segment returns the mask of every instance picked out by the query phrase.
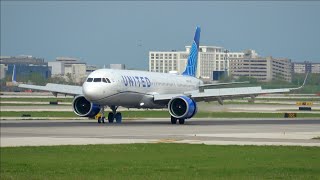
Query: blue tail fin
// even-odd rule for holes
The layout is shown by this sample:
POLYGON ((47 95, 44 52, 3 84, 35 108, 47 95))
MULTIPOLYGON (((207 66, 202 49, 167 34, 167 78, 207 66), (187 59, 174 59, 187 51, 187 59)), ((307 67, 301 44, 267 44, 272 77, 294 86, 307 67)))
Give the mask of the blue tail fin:
POLYGON ((16 83, 16 65, 13 66, 12 78, 12 82, 15 83, 16 83))
POLYGON ((185 71, 181 74, 183 75, 194 76, 194 77, 196 76, 197 64, 198 55, 199 47, 200 34, 201 30, 199 26, 198 28, 197 26, 194 38, 194 40, 191 47, 189 56, 188 57, 187 65, 185 71))

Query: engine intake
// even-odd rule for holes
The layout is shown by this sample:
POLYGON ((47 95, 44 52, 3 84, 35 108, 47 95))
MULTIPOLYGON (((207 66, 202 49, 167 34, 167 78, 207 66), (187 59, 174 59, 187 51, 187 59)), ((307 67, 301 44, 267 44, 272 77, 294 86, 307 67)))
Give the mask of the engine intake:
POLYGON ((172 98, 168 104, 169 112, 172 116, 178 119, 187 119, 191 118, 195 115, 197 111, 197 107, 196 103, 193 99, 186 96, 177 96, 179 97, 172 98))
POLYGON ((84 96, 78 96, 76 97, 75 97, 72 104, 73 104, 73 107, 74 113, 81 117, 93 117, 99 113, 100 111, 100 106, 92 103, 86 99, 85 98, 84 96))

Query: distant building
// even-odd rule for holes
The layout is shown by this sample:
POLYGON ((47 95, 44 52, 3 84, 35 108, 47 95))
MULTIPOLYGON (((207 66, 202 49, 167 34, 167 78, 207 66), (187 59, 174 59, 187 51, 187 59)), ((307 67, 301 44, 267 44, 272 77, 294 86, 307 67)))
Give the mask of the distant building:
POLYGON ((312 68, 311 73, 315 73, 319 74, 320 72, 320 63, 312 63, 312 68))
POLYGON ((52 69, 52 75, 55 76, 63 76, 65 73, 65 66, 64 62, 58 61, 50 61, 52 62, 48 62, 48 67, 49 65, 52 69))
MULTIPOLYGON (((34 74, 42 76, 45 79, 47 79, 51 77, 51 68, 47 66, 37 66, 25 64, 17 64, 16 67, 16 74, 17 80, 22 79, 28 80, 28 77, 30 77, 34 74)), ((12 75, 14 65, 13 64, 9 64, 8 66, 8 70, 6 75, 11 77, 12 75)))
POLYGON ((52 69, 52 74, 55 76, 61 76, 76 83, 80 83, 85 79, 87 75, 86 70, 86 63, 84 62, 79 61, 79 59, 70 57, 57 57, 55 61, 48 62, 48 64, 52 69))
POLYGON ((43 58, 39 58, 27 55, 22 55, 20 56, 2 56, 0 57, 1 71, 1 78, 6 76, 12 76, 13 65, 17 65, 16 66, 17 79, 22 79, 27 80, 31 75, 36 73, 37 74, 41 75, 42 77, 46 79, 50 77, 51 75, 51 69, 46 61, 45 63, 43 58), (5 74, 3 77, 3 73, 5 73, 5 74))
MULTIPOLYGON (((221 47, 211 46, 200 46, 199 49, 197 71, 197 77, 204 79, 212 79, 213 75, 213 71, 228 71, 229 64, 228 59, 230 57, 235 57, 240 58, 244 56, 244 52, 231 52, 225 51, 225 49, 221 47)), ((177 71, 180 75, 185 69, 186 65, 191 46, 186 46, 186 51, 149 51, 149 72, 156 72, 167 73, 171 71, 177 71)))
POLYGON ((291 82, 292 78, 292 69, 291 60, 289 59, 285 59, 269 57, 264 57, 252 56, 251 54, 247 54, 242 58, 230 58, 230 73, 234 78, 238 78, 242 76, 255 78, 259 81, 267 82, 268 81, 279 79, 286 81, 291 82))
POLYGON ((320 63, 315 63, 307 61, 303 61, 305 62, 294 62, 293 65, 293 69, 294 73, 305 73, 309 72, 310 73, 320 73, 320 63))
POLYGON ((7 67, 5 64, 0 64, 0 79, 4 79, 6 77, 7 67))
POLYGON ((125 64, 110 64, 110 69, 121 69, 119 70, 124 69, 125 69, 125 64))
POLYGON ((98 69, 96 65, 87 65, 86 68, 86 75, 88 75, 92 72, 98 69))
POLYGON ((24 64, 41 65, 47 65, 43 58, 39 58, 28 55, 22 55, 18 56, 0 56, 0 64, 6 64, 4 65, 13 64, 24 64))

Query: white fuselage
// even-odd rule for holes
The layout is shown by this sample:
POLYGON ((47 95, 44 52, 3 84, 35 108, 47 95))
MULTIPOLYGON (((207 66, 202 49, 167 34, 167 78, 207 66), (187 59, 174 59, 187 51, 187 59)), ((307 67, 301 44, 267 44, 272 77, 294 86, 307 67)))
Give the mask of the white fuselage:
POLYGON ((142 71, 126 70, 100 69, 91 73, 83 85, 83 93, 86 99, 92 102, 100 105, 129 107, 140 108, 159 108, 165 105, 153 102, 153 95, 158 94, 177 94, 192 90, 196 90, 204 83, 195 77, 178 75, 174 74, 160 73, 142 71))

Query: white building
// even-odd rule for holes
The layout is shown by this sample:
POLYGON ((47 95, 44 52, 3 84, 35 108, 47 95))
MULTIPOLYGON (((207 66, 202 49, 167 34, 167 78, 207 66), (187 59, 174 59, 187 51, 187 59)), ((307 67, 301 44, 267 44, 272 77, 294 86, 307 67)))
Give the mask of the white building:
POLYGON ((312 63, 311 72, 314 73, 318 73, 316 74, 320 73, 320 63, 312 63))
POLYGON ((293 63, 293 69, 294 73, 307 73, 305 72, 314 73, 320 73, 320 63, 315 63, 307 61, 303 61, 305 62, 297 62, 293 63))
POLYGON ((86 63, 78 61, 80 60, 76 58, 64 57, 58 57, 57 56, 56 61, 48 62, 48 67, 49 65, 52 69, 52 75, 59 76, 61 76, 67 79, 68 80, 72 79, 73 82, 80 83, 85 79, 87 75, 86 70, 86 63))
POLYGON ((99 68, 95 65, 87 65, 86 68, 86 74, 87 76, 92 72, 98 69, 99 68))
POLYGON ((51 72, 52 76, 63 76, 65 73, 65 66, 64 62, 58 61, 50 61, 52 62, 48 62, 48 66, 52 67, 51 68, 51 72))
POLYGON ((117 69, 121 70, 125 69, 125 64, 110 64, 110 69, 117 69))
POLYGON ((294 74, 295 73, 303 74, 306 73, 306 65, 303 63, 293 63, 294 74))
POLYGON ((249 56, 245 55, 245 57, 241 58, 231 58, 229 62, 230 62, 230 75, 235 78, 243 77, 243 76, 257 79, 258 81, 262 81, 266 82, 268 81, 280 79, 286 81, 291 82, 292 74, 292 64, 290 59, 280 58, 266 57, 251 56, 250 54, 249 56))
POLYGON ((0 64, 0 79, 3 79, 7 76, 6 75, 7 68, 5 64, 0 64))
MULTIPOLYGON (((227 52, 224 48, 220 47, 212 46, 200 46, 199 49, 197 71, 197 77, 204 79, 212 79, 213 71, 228 71, 229 64, 228 59, 230 57, 238 57, 240 58, 244 56, 244 52, 227 52)), ((167 73, 170 71, 176 71, 180 74, 183 72, 186 66, 187 60, 190 50, 191 46, 186 46, 186 51, 149 51, 149 71, 154 72, 158 72, 167 73)))

